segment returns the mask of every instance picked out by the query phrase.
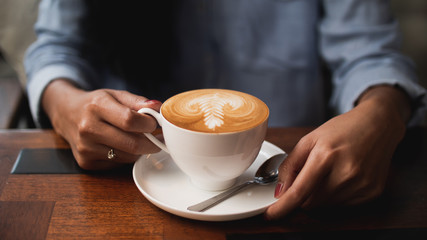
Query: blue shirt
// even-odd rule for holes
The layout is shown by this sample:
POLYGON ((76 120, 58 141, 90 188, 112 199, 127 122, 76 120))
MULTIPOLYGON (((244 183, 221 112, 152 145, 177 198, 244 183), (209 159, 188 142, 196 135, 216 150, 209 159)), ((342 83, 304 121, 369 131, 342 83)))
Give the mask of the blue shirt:
POLYGON ((48 121, 40 104, 43 91, 52 80, 65 77, 84 89, 91 90, 101 88, 122 89, 162 101, 178 92, 195 88, 223 88, 239 90, 252 94, 263 100, 270 108, 269 126, 316 126, 327 120, 331 113, 338 114, 351 110, 360 95, 370 87, 380 84, 396 85, 408 93, 412 100, 414 111, 411 123, 419 123, 425 117, 427 101, 425 89, 418 85, 411 61, 398 52, 399 37, 398 25, 391 15, 388 2, 380 0, 209 0, 176 0, 165 15, 161 8, 150 8, 143 4, 137 7, 111 1, 113 12, 106 14, 110 21, 97 21, 89 16, 91 12, 84 0, 42 0, 39 9, 39 16, 35 27, 38 38, 27 51, 25 62, 28 78, 27 88, 32 114, 39 126, 48 126, 48 121), (126 50, 144 47, 131 62, 137 75, 129 80, 125 75, 111 69, 111 65, 104 64, 98 54, 109 51, 108 46, 126 50), (167 33, 162 41, 132 41, 133 37, 140 35, 147 39, 167 33), (114 11, 134 16, 127 22, 116 24, 117 17, 114 11), (155 57, 164 54, 163 49, 171 49, 168 60, 163 62, 155 57), (104 29, 104 36, 98 39, 91 34, 99 29, 104 29), (326 65, 330 71, 330 78, 325 78, 322 69, 326 65), (168 16, 171 24, 166 27, 160 23, 168 16), (109 45, 102 43, 118 37, 119 41, 109 45), (145 51, 151 58, 146 58, 145 51))

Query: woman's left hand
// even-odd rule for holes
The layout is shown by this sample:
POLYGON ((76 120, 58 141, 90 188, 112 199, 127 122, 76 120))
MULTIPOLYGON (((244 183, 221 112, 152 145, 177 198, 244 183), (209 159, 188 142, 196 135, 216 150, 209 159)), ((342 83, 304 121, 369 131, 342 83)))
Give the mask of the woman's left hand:
POLYGON ((410 115, 408 101, 403 93, 391 86, 379 86, 370 90, 360 98, 359 104, 351 111, 331 119, 301 139, 281 166, 279 172, 279 179, 276 187, 275 196, 279 200, 268 208, 265 214, 267 219, 276 219, 284 216, 299 207, 306 209, 337 205, 350 205, 359 204, 374 199, 382 193, 387 179, 390 162, 396 147, 403 137, 405 132, 405 121, 410 115))

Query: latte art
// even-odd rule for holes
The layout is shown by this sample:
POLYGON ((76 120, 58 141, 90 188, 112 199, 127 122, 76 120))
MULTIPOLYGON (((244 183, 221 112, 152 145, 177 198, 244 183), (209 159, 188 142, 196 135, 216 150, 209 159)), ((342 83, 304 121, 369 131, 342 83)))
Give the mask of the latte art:
POLYGON ((232 132, 244 130, 256 126, 266 120, 268 116, 268 107, 262 101, 255 97, 248 94, 230 90, 216 89, 202 89, 181 93, 167 100, 162 106, 162 114, 168 121, 178 126, 189 130, 205 132, 232 132))
MULTIPOLYGON (((245 102, 243 98, 232 94, 226 93, 214 93, 212 94, 203 95, 190 101, 187 106, 182 106, 185 107, 184 111, 187 111, 195 109, 197 111, 201 111, 203 114, 203 120, 206 127, 214 131, 216 127, 221 127, 224 123, 224 119, 225 111, 229 111, 227 113, 228 116, 237 115, 237 109, 243 106, 245 102)), ((239 117, 245 117, 244 115, 239 117)))

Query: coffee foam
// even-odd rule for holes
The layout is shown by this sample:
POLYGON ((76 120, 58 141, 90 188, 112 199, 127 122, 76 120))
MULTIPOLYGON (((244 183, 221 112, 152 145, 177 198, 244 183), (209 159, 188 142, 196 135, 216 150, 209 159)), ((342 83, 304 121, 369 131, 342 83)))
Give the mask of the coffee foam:
POLYGON ((230 90, 218 89, 202 89, 181 93, 167 100, 162 106, 162 114, 168 121, 180 127, 190 130, 202 132, 233 132, 248 129, 258 125, 267 119, 269 113, 267 106, 259 99, 251 95, 244 93, 230 90))

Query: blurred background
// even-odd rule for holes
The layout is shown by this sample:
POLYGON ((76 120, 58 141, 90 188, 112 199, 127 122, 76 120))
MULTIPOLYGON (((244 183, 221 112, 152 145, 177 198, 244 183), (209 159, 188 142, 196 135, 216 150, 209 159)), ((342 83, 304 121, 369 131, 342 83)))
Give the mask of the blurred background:
MULTIPOLYGON (((11 128, 33 128, 34 126, 30 116, 25 91, 26 78, 22 60, 26 49, 35 39, 33 25, 37 17, 37 13, 39 0, 0 0, 0 106, 0 129, 11 128)), ((427 88, 427 0, 391 0, 392 9, 400 23, 400 27, 403 34, 402 52, 412 58, 417 65, 417 72, 422 85, 427 88)))

